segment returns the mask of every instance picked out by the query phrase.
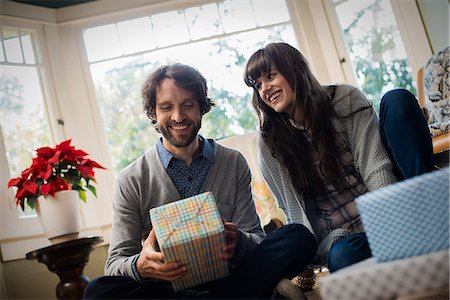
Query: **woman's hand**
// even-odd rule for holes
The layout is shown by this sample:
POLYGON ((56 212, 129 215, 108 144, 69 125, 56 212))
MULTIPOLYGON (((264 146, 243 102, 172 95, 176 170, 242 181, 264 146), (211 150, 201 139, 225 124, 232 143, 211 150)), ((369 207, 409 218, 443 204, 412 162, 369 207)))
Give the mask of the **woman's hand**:
POLYGON ((137 270, 141 278, 150 278, 169 281, 175 280, 182 277, 186 273, 187 269, 184 265, 180 265, 176 262, 165 263, 164 254, 155 250, 156 238, 153 228, 145 241, 139 257, 136 263, 137 270))

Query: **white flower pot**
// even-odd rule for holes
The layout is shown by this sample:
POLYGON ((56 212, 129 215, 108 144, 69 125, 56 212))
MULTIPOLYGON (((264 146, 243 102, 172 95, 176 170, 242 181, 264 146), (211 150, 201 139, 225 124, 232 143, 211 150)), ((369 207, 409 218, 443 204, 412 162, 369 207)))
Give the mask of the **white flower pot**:
POLYGON ((76 239, 80 230, 81 225, 80 214, 80 200, 78 191, 72 190, 60 191, 55 193, 54 197, 49 195, 45 196, 40 196, 34 207, 37 213, 40 223, 47 237, 52 244, 63 242, 69 240, 76 239))

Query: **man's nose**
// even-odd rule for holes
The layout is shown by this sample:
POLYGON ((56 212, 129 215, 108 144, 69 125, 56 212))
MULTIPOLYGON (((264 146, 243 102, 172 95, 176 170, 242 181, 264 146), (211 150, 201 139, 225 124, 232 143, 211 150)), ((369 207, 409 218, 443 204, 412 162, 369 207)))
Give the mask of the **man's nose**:
POLYGON ((178 123, 180 123, 185 119, 185 115, 182 108, 181 107, 178 107, 174 108, 171 118, 174 121, 178 123))

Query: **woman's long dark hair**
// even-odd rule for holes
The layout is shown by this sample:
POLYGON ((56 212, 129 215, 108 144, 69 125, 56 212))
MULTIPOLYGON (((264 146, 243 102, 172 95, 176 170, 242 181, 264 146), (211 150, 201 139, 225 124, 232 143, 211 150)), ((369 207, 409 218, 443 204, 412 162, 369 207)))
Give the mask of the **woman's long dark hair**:
POLYGON ((332 94, 334 94, 334 89, 329 90, 322 87, 311 72, 306 60, 298 50, 286 43, 272 43, 254 53, 249 60, 246 67, 244 78, 245 83, 254 89, 252 104, 258 116, 263 139, 269 146, 274 156, 282 161, 287 168, 292 182, 296 191, 303 194, 307 199, 320 195, 323 190, 322 182, 320 179, 319 172, 339 190, 342 183, 339 172, 341 150, 345 146, 332 124, 332 118, 337 117, 331 103, 332 94), (294 127, 286 113, 278 113, 271 108, 261 99, 254 83, 260 76, 268 74, 273 66, 286 78, 294 93, 294 114, 299 111, 303 117, 303 123, 304 131, 294 127), (319 167, 314 166, 313 150, 317 151, 319 167), (308 134, 311 138, 311 142, 308 141, 308 134))

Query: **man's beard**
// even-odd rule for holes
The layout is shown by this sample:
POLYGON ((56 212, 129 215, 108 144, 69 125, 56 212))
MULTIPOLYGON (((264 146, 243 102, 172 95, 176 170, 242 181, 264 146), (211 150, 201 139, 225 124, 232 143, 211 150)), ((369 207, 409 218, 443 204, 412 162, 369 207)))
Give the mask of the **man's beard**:
POLYGON ((190 145, 195 139, 201 127, 201 120, 197 123, 193 123, 191 133, 186 137, 182 137, 178 139, 175 138, 170 131, 168 127, 164 126, 159 126, 159 129, 164 138, 172 145, 176 147, 186 147, 190 145))

